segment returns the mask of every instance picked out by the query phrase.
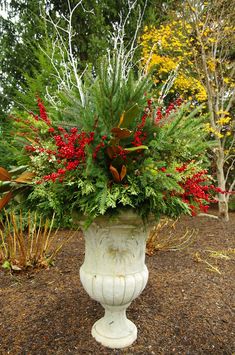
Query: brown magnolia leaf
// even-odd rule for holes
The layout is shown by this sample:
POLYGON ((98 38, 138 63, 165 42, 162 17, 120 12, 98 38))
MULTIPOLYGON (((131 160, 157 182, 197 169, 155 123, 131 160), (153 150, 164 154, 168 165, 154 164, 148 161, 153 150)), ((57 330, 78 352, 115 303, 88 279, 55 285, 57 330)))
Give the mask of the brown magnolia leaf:
POLYGON ((117 138, 122 139, 130 137, 132 133, 133 132, 126 128, 113 127, 115 128, 112 128, 111 132, 116 136, 114 137, 119 137, 117 138))
POLYGON ((23 172, 19 177, 13 180, 14 182, 25 183, 26 183, 32 180, 32 179, 35 175, 34 173, 30 172, 23 172))
POLYGON ((116 168, 111 165, 110 164, 109 170, 110 168, 111 173, 113 176, 115 182, 119 182, 121 181, 120 176, 116 168))
POLYGON ((122 165, 120 176, 120 177, 121 182, 126 175, 127 171, 127 169, 125 165, 124 165, 122 165))
POLYGON ((9 172, 5 169, 2 167, 0 167, 0 181, 9 181, 11 180, 11 176, 9 172))
POLYGON ((4 208, 5 205, 9 202, 12 197, 12 195, 13 195, 11 191, 9 192, 3 196, 0 200, 0 210, 4 208))

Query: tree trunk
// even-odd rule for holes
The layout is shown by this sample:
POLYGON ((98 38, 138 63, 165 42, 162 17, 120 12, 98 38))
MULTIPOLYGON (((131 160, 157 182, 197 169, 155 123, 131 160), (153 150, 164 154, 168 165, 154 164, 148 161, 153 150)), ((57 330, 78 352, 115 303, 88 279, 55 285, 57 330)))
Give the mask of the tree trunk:
MULTIPOLYGON (((218 186, 221 190, 225 191, 226 189, 225 183, 224 166, 224 153, 222 148, 218 148, 217 155, 216 166, 217 164, 217 174, 218 186)), ((229 221, 228 204, 225 194, 218 193, 218 197, 219 217, 221 219, 224 221, 228 222, 229 221)))

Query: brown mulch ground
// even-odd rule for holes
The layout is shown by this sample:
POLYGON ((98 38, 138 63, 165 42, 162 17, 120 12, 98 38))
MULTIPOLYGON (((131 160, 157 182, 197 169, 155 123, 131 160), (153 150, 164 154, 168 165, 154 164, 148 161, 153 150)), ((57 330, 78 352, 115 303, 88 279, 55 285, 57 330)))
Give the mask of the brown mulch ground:
POLYGON ((223 250, 235 247, 235 213, 228 224, 206 217, 183 217, 177 227, 176 233, 182 233, 185 227, 197 228, 199 232, 196 241, 183 251, 157 252, 154 256, 145 258, 150 274, 149 281, 141 296, 132 303, 128 310, 128 317, 138 326, 138 339, 130 348, 122 350, 112 350, 104 348, 93 339, 90 333, 92 325, 103 313, 102 307, 96 302, 90 299, 83 289, 79 280, 79 269, 82 264, 84 255, 84 241, 79 233, 66 245, 52 268, 18 274, 11 274, 5 271, 0 271, 0 354, 24 355, 71 354, 168 354, 235 354, 235 256, 231 254, 229 260, 210 258, 207 250, 223 250), (209 270, 205 261, 196 262, 195 253, 199 253, 201 258, 218 267, 221 274, 209 270))

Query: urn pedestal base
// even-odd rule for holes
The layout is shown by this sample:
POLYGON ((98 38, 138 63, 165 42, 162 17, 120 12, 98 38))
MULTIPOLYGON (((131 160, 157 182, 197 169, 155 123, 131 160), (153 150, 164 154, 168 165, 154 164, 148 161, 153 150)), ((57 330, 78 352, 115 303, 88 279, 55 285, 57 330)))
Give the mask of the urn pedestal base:
POLYGON ((92 335, 98 342, 107 347, 112 348, 123 348, 131 345, 137 339, 137 328, 126 316, 126 309, 134 299, 140 295, 146 285, 148 278, 148 272, 145 262, 145 243, 147 235, 147 230, 138 216, 132 212, 126 212, 121 214, 115 220, 102 217, 98 217, 90 226, 88 230, 84 230, 85 242, 85 259, 83 264, 80 269, 80 278, 83 286, 91 298, 101 303, 105 311, 105 315, 92 326, 92 335))
POLYGON ((101 305, 105 308, 105 316, 99 320, 93 325, 92 330, 92 335, 96 340, 98 342, 107 347, 112 348, 122 348, 130 346, 137 338, 137 328, 133 322, 126 318, 126 309, 129 305, 129 304, 122 306, 114 306, 110 307, 105 305, 101 305))

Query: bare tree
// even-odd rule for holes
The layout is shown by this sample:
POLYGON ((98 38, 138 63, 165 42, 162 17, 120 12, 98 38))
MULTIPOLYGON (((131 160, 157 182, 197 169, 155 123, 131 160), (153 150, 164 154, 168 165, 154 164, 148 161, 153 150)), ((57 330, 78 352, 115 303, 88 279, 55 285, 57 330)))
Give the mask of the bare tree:
MULTIPOLYGON (((82 106, 86 105, 85 104, 85 98, 82 85, 82 77, 84 73, 79 74, 79 58, 76 58, 73 52, 73 47, 72 43, 74 35, 72 24, 73 16, 76 10, 80 7, 81 11, 86 11, 82 4, 83 0, 81 0, 73 7, 71 7, 70 0, 67 0, 69 12, 68 18, 63 15, 61 19, 59 16, 57 21, 53 20, 49 13, 46 14, 41 12, 41 16, 45 21, 52 28, 55 35, 51 44, 51 51, 44 50, 41 46, 41 49, 44 54, 49 60, 54 70, 54 75, 57 80, 59 90, 69 90, 76 88, 79 94, 82 106), (60 60, 57 60, 58 53, 60 60), (65 25, 61 25, 61 20, 65 25)), ((47 95, 50 102, 55 103, 52 95, 47 90, 47 95)))
MULTIPOLYGON (((75 11, 83 11, 87 12, 83 4, 83 0, 78 1, 74 7, 71 6, 70 0, 67 0, 68 6, 68 18, 63 15, 55 20, 50 16, 50 12, 41 12, 41 16, 48 25, 53 31, 54 37, 49 50, 41 47, 41 50, 50 62, 54 70, 54 75, 57 81, 58 91, 65 91, 70 92, 74 89, 78 91, 82 107, 86 106, 86 99, 83 87, 83 77, 87 67, 80 73, 81 63, 80 58, 74 54, 73 47, 73 38, 75 34, 72 26, 73 18, 75 11)), ((137 41, 138 33, 141 27, 144 13, 147 4, 147 0, 146 1, 143 9, 139 8, 139 16, 136 25, 136 30, 131 40, 128 44, 125 42, 126 32, 126 27, 134 9, 138 6, 138 0, 127 0, 128 10, 125 16, 121 13, 119 15, 119 22, 112 24, 114 29, 110 32, 109 41, 109 48, 107 49, 109 57, 111 58, 110 54, 113 50, 117 52, 117 58, 120 64, 122 76, 124 79, 128 74, 129 70, 136 64, 133 59, 137 48, 137 41)), ((52 105, 57 106, 56 95, 51 94, 48 87, 47 90, 47 99, 52 105)), ((144 70, 140 79, 146 75, 144 70)), ((92 9, 90 14, 95 15, 92 9)), ((112 66, 110 62, 110 69, 112 66)))

